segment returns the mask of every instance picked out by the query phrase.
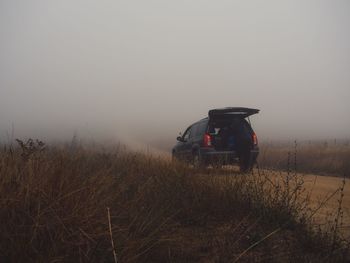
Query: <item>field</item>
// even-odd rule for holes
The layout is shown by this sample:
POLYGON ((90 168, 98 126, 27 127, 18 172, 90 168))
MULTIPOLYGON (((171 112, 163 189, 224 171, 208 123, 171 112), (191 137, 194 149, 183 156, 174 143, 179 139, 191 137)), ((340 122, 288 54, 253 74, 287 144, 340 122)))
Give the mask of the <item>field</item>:
POLYGON ((313 141, 269 142, 264 142, 260 144, 261 153, 259 157, 259 164, 263 167, 279 170, 295 169, 299 172, 304 173, 308 173, 321 175, 344 176, 350 177, 350 145, 349 140, 326 140, 324 141, 313 141))
POLYGON ((0 258, 0 262, 343 262, 349 259, 349 240, 346 233, 349 200, 348 181, 336 177, 336 183, 329 183, 332 178, 326 177, 315 180, 313 176, 304 176, 288 168, 286 173, 256 168, 252 174, 240 174, 233 169, 215 169, 197 170, 180 163, 174 163, 165 158, 130 151, 120 146, 99 149, 80 146, 46 145, 38 141, 19 142, 19 147, 3 146, 0 155, 0 258))
MULTIPOLYGON (((350 177, 350 140, 331 140, 309 141, 288 141, 284 140, 280 141, 265 141, 267 140, 259 142, 260 154, 258 159, 259 167, 269 169, 280 171, 295 170, 295 167, 299 173, 322 175, 327 175, 341 177, 345 176, 350 177)), ((175 141, 167 139, 163 139, 150 142, 151 147, 152 146, 165 155, 170 153, 175 141)))

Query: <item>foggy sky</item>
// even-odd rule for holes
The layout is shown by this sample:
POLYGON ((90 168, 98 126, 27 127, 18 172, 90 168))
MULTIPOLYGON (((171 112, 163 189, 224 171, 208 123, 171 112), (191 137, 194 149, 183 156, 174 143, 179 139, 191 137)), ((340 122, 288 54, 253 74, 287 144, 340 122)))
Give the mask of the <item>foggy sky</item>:
POLYGON ((50 1, 46 0, 36 1, 0 0, 0 134, 2 138, 14 128, 14 137, 71 138, 75 132, 84 137, 95 138, 126 138, 149 142, 158 137, 173 139, 191 123, 206 116, 208 109, 227 106, 243 106, 261 109, 261 113, 252 118, 254 128, 260 139, 350 138, 350 2, 346 0, 280 1, 172 0, 78 1, 70 0, 50 1))

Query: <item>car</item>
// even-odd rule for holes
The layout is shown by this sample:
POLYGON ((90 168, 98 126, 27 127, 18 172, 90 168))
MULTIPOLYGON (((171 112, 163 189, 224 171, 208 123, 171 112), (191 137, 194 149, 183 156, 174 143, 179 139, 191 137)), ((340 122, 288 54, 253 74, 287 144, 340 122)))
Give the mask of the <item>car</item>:
POLYGON ((240 172, 247 172, 251 170, 256 162, 259 152, 258 141, 257 136, 251 126, 249 116, 259 113, 260 110, 251 108, 239 107, 228 107, 209 110, 207 117, 200 120, 189 126, 182 135, 177 137, 177 143, 172 150, 172 155, 173 159, 185 161, 192 164, 197 167, 206 167, 210 165, 216 167, 223 165, 239 164, 240 172))

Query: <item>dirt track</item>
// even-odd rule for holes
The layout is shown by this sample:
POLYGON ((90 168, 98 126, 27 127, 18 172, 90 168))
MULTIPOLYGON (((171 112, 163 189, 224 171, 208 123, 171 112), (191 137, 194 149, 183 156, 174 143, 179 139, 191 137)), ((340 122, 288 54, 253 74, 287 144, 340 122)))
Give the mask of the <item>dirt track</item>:
MULTIPOLYGON (((341 193, 339 191, 335 193, 342 185, 343 178, 335 177, 323 176, 309 175, 305 175, 305 183, 304 185, 308 191, 311 191, 311 206, 318 207, 321 201, 328 197, 329 199, 323 208, 318 211, 315 218, 317 222, 322 223, 326 221, 330 214, 334 216, 335 213, 337 213, 338 206, 341 193)), ((342 231, 348 236, 350 236, 350 179, 345 179, 344 195, 342 200, 343 222, 342 231)))
MULTIPOLYGON (((326 225, 330 221, 334 222, 334 216, 336 215, 339 205, 339 201, 341 194, 339 190, 343 183, 343 178, 339 177, 325 176, 307 174, 303 175, 304 182, 303 186, 306 188, 305 194, 310 193, 310 206, 314 209, 321 206, 313 217, 316 224, 326 225)), ((343 214, 341 230, 345 236, 350 238, 350 179, 345 179, 345 184, 343 194, 344 194, 341 206, 343 214)), ((263 173, 274 177, 277 173, 283 176, 287 176, 286 172, 281 172, 264 170, 263 173)), ((235 173, 239 174, 237 167, 230 167, 235 173)), ((258 174, 258 170, 254 170, 254 174, 258 174)))
MULTIPOLYGON (((325 176, 309 174, 303 175, 304 182, 303 186, 306 188, 305 194, 310 194, 310 206, 314 209, 320 207, 317 212, 313 217, 315 221, 315 223, 325 225, 330 221, 334 222, 334 218, 338 210, 341 193, 340 189, 343 184, 343 178, 339 177, 325 176)), ((346 178, 343 193, 343 197, 341 205, 341 210, 343 213, 341 230, 345 236, 350 238, 350 179, 346 178)), ((284 172, 278 172, 283 176, 288 174, 284 172)), ((268 174, 269 174, 269 171, 263 171, 268 174)))

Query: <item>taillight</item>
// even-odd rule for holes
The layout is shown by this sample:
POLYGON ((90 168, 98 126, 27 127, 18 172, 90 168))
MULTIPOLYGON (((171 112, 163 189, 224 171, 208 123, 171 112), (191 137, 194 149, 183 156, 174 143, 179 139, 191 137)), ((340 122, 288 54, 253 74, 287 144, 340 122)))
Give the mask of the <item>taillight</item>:
POLYGON ((252 136, 253 144, 256 145, 258 144, 257 134, 256 136, 255 132, 253 132, 252 136))
POLYGON ((203 146, 206 147, 210 147, 212 146, 212 142, 211 137, 210 135, 206 133, 205 135, 204 133, 203 142, 203 146))

